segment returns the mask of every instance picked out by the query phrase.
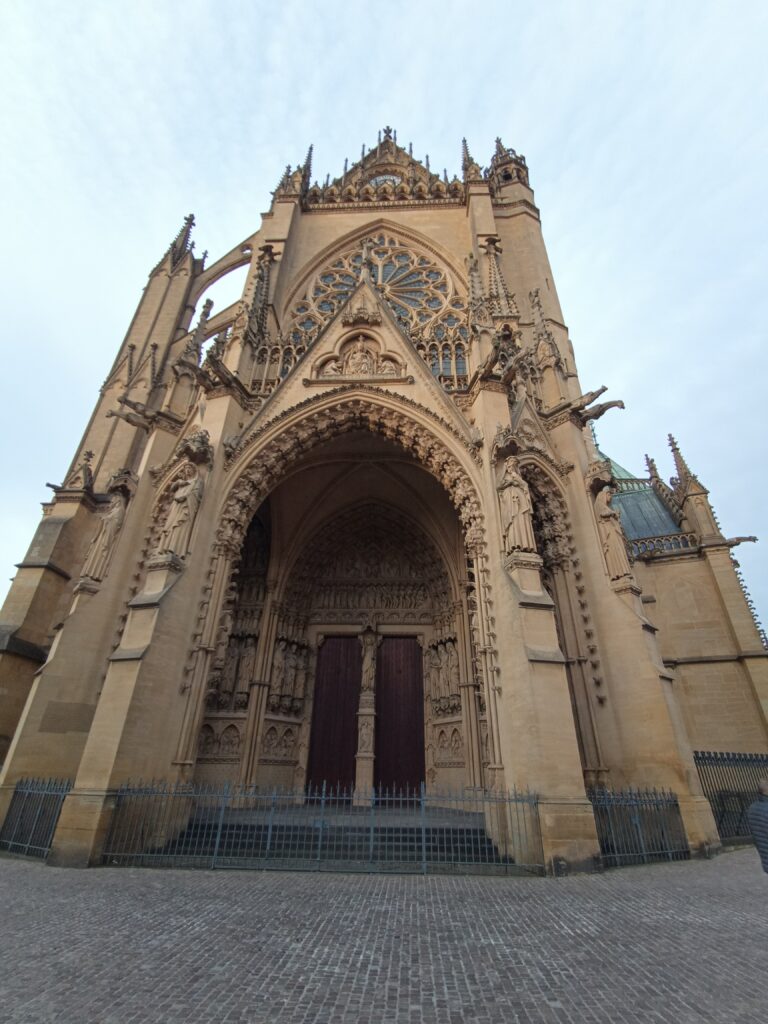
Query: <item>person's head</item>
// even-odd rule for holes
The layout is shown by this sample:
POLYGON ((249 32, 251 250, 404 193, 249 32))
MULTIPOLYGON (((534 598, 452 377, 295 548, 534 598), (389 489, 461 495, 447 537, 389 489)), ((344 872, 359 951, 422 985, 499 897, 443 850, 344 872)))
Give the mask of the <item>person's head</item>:
POLYGON ((768 796, 768 778, 762 778, 758 783, 758 789, 761 795, 768 796))

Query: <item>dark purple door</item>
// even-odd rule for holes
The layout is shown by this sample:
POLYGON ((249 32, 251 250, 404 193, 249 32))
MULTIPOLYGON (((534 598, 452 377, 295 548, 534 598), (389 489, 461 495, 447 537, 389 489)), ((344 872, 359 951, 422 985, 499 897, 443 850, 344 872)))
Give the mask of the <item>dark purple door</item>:
POLYGON ((353 789, 355 779, 355 760, 357 740, 357 715, 362 666, 361 647, 358 637, 327 637, 319 649, 315 682, 307 782, 314 789, 326 784, 326 789, 353 789))
POLYGON ((378 648, 376 694, 375 786, 391 790, 418 790, 425 777, 424 721, 421 649, 415 637, 385 637, 378 648))

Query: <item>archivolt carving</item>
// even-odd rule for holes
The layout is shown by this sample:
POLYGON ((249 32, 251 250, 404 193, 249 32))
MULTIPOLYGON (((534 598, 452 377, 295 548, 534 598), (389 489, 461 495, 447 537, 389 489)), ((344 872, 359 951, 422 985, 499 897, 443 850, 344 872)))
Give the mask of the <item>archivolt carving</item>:
POLYGON ((573 551, 571 527, 566 504, 562 494, 548 473, 535 463, 529 461, 521 466, 522 475, 529 485, 534 498, 533 507, 533 529, 538 552, 544 560, 545 566, 567 565, 573 551))
MULTIPOLYGON (((466 532, 478 540, 482 537, 482 511, 477 493, 466 472, 451 451, 428 428, 406 416, 401 410, 388 407, 364 397, 354 396, 330 406, 325 404, 302 419, 284 428, 247 467, 229 494, 221 514, 217 543, 225 550, 236 551, 248 524, 262 500, 284 475, 287 466, 302 454, 322 442, 344 433, 356 430, 368 430, 396 442, 402 448, 413 453, 418 460, 442 485, 448 493, 466 532)), ((453 430, 446 424, 441 424, 444 429, 453 430)), ((247 442, 252 445, 257 434, 247 442)), ((462 443, 469 449, 469 444, 462 438, 462 443)))
MULTIPOLYGON (((343 396, 352 390, 383 399, 392 399, 391 394, 380 387, 362 384, 355 384, 340 387, 324 393, 321 397, 312 397, 294 405, 271 420, 267 421, 249 434, 230 442, 226 448, 225 469, 230 469, 235 460, 278 424, 291 418, 301 411, 308 411, 313 407, 324 406, 329 398, 337 398, 340 403, 343 396)), ((478 450, 479 444, 470 440, 454 426, 425 406, 404 396, 397 396, 398 404, 428 419, 439 430, 448 432, 454 441, 466 451, 478 466, 483 465, 478 450)), ((398 415, 405 421, 410 422, 402 411, 369 402, 376 412, 398 415)), ((323 418, 327 417, 329 410, 321 409, 318 414, 323 418)))

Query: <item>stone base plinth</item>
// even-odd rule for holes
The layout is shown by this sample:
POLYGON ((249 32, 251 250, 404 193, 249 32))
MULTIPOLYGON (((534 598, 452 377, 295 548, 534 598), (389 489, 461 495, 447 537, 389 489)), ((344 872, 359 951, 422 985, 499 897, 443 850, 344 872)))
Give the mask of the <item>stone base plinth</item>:
POLYGON ((549 874, 578 871, 594 871, 599 866, 600 850, 592 805, 585 797, 581 800, 543 799, 539 801, 539 810, 545 868, 549 874))
POLYGON ((72 791, 65 799, 47 861, 49 865, 65 867, 84 867, 99 864, 115 805, 114 795, 107 793, 84 793, 72 791))

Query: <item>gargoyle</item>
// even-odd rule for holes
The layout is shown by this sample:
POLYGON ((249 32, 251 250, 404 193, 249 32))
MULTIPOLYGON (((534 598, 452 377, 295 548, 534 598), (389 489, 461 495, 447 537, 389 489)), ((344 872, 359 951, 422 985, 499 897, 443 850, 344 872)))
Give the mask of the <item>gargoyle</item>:
POLYGON ((598 419, 607 411, 612 408, 625 409, 625 403, 621 400, 614 400, 608 402, 602 403, 587 409, 579 410, 578 415, 584 425, 589 421, 598 419))

